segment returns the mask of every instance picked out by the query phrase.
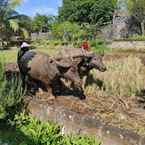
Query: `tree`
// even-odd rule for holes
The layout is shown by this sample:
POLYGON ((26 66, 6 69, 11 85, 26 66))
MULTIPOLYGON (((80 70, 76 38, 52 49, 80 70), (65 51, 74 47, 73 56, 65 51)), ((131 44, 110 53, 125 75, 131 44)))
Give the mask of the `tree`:
POLYGON ((52 33, 54 37, 54 38, 59 39, 65 41, 72 41, 78 39, 80 37, 81 33, 83 33, 80 26, 78 24, 74 23, 72 23, 67 21, 62 23, 57 23, 53 24, 52 29, 52 33))
POLYGON ((101 25, 109 21, 111 21, 112 17, 112 14, 114 10, 115 6, 116 0, 78 0, 63 0, 63 4, 61 8, 60 6, 59 13, 59 20, 62 21, 67 21, 78 22, 79 24, 86 23, 93 24, 100 23, 101 25))
POLYGON ((144 27, 145 23, 145 0, 128 0, 128 4, 129 10, 134 17, 140 22, 142 30, 142 34, 145 35, 144 27))
POLYGON ((24 28, 19 27, 19 23, 21 22, 20 19, 24 19, 28 16, 23 15, 19 15, 15 10, 16 6, 20 4, 21 0, 1 0, 0 3, 0 40, 3 46, 4 41, 6 41, 7 42, 12 34, 18 31, 24 32, 24 33, 26 37, 26 29, 24 28))
POLYGON ((91 21, 93 24, 97 23, 99 25, 103 25, 111 21, 112 19, 115 6, 113 2, 111 1, 113 0, 97 0, 91 8, 90 17, 91 21))
POLYGON ((39 14, 35 14, 37 15, 33 18, 32 23, 32 28, 34 32, 47 32, 52 29, 51 28, 52 25, 55 21, 55 17, 53 16, 48 16, 39 14))

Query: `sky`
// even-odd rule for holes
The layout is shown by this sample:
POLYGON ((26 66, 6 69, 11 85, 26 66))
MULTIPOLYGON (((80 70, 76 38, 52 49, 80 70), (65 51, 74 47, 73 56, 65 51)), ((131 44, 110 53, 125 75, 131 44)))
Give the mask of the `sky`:
POLYGON ((17 11, 22 14, 25 14, 29 16, 33 16, 31 17, 35 16, 36 13, 50 15, 57 15, 58 13, 58 6, 59 8, 62 4, 62 0, 23 0, 23 1, 20 6, 17 7, 17 11))

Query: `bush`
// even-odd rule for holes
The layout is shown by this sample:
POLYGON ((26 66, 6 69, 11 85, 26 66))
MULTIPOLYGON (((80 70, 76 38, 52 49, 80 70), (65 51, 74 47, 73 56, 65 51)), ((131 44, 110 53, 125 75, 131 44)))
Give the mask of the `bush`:
POLYGON ((62 135, 61 130, 61 128, 57 125, 53 123, 48 122, 44 123, 41 122, 35 118, 33 118, 24 114, 24 113, 19 114, 21 115, 16 115, 14 121, 11 122, 12 125, 16 127, 17 130, 21 132, 30 139, 31 139, 31 142, 26 140, 22 142, 24 143, 22 144, 29 145, 98 145, 101 143, 93 138, 84 136, 66 136, 62 135))
POLYGON ((130 37, 127 39, 129 40, 142 41, 145 41, 145 35, 134 35, 130 37))
POLYGON ((52 30, 52 34, 55 39, 57 39, 65 41, 70 41, 68 42, 76 40, 80 38, 82 33, 83 33, 80 26, 78 24, 69 22, 65 21, 67 22, 59 23, 57 23, 53 25, 52 30))
POLYGON ((8 114, 7 109, 16 105, 21 102, 21 100, 24 95, 24 93, 21 86, 21 81, 15 77, 11 80, 7 81, 4 75, 4 64, 2 63, 0 63, 0 71, 1 69, 0 74, 0 119, 1 119, 5 118, 8 114))
POLYGON ((116 39, 114 40, 117 41, 145 41, 145 35, 135 35, 131 36, 127 37, 129 38, 116 39))
POLYGON ((109 47, 108 49, 107 47, 104 40, 100 39, 95 39, 97 40, 91 40, 90 42, 90 46, 94 52, 98 53, 102 53, 108 51, 110 51, 109 47))

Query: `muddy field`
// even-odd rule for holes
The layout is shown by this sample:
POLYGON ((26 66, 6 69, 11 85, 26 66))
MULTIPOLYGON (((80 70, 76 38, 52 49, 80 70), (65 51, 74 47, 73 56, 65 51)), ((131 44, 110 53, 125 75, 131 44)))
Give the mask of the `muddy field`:
MULTIPOLYGON (((80 100, 76 97, 70 94, 65 96, 61 95, 59 96, 55 99, 52 97, 47 97, 51 95, 44 93, 39 93, 34 97, 42 100, 46 103, 56 106, 64 106, 76 112, 86 115, 94 116, 103 122, 108 125, 112 125, 120 128, 132 130, 132 131, 137 133, 141 135, 145 135, 145 111, 144 107, 145 105, 144 92, 143 92, 145 81, 145 67, 142 63, 144 59, 145 54, 143 53, 134 54, 126 53, 111 53, 113 54, 109 54, 105 55, 104 60, 106 64, 109 63, 120 61, 122 62, 122 65, 124 65, 124 62, 128 62, 127 67, 129 67, 129 74, 127 70, 127 73, 125 75, 128 78, 121 78, 124 74, 123 73, 119 74, 118 78, 114 78, 111 78, 110 72, 102 73, 99 72, 95 73, 93 71, 93 78, 99 80, 97 79, 101 80, 101 82, 105 81, 105 79, 110 77, 109 81, 114 79, 114 83, 116 80, 116 84, 121 82, 117 82, 119 77, 120 79, 125 79, 127 80, 123 80, 120 81, 126 82, 126 86, 122 89, 122 93, 114 92, 113 91, 111 87, 107 85, 106 88, 102 87, 97 87, 98 83, 96 83, 86 86, 85 92, 86 96, 87 96, 85 100, 80 100), (135 89, 133 90, 132 90, 131 94, 127 94, 124 92, 129 90, 124 90, 129 86, 127 83, 131 84, 131 83, 135 83, 133 88, 128 88, 129 89, 135 89), (110 90, 111 94, 105 92, 109 90, 109 87, 110 87, 110 90), (136 66, 132 68, 132 65, 133 67, 136 62, 136 66), (133 75, 132 72, 136 72, 133 75), (139 81, 136 80, 139 78, 139 81), (129 75, 132 74, 133 76, 129 75), (137 67, 140 66, 139 68, 137 67), (132 79, 134 78, 135 80, 132 79)), ((119 84, 118 88, 123 86, 119 84)), ((115 84, 114 87, 116 87, 115 84)))

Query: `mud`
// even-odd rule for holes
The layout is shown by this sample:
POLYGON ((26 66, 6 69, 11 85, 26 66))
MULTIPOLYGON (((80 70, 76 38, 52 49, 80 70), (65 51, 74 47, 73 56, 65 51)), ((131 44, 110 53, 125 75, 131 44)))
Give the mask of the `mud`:
POLYGON ((89 108, 85 103, 85 101, 81 101, 81 103, 78 99, 74 99, 73 96, 68 98, 66 97, 61 96, 58 98, 50 101, 49 99, 46 101, 39 99, 36 97, 33 98, 27 97, 26 102, 28 102, 27 111, 28 109, 29 114, 33 116, 38 118, 43 121, 53 121, 59 124, 62 128, 61 132, 64 134, 68 134, 72 133, 79 134, 85 134, 92 135, 101 140, 102 141, 102 145, 144 145, 145 143, 145 138, 135 133, 131 130, 123 129, 108 124, 102 121, 101 122, 99 118, 97 118, 94 110, 89 108), (80 108, 77 108, 79 104, 80 108))

